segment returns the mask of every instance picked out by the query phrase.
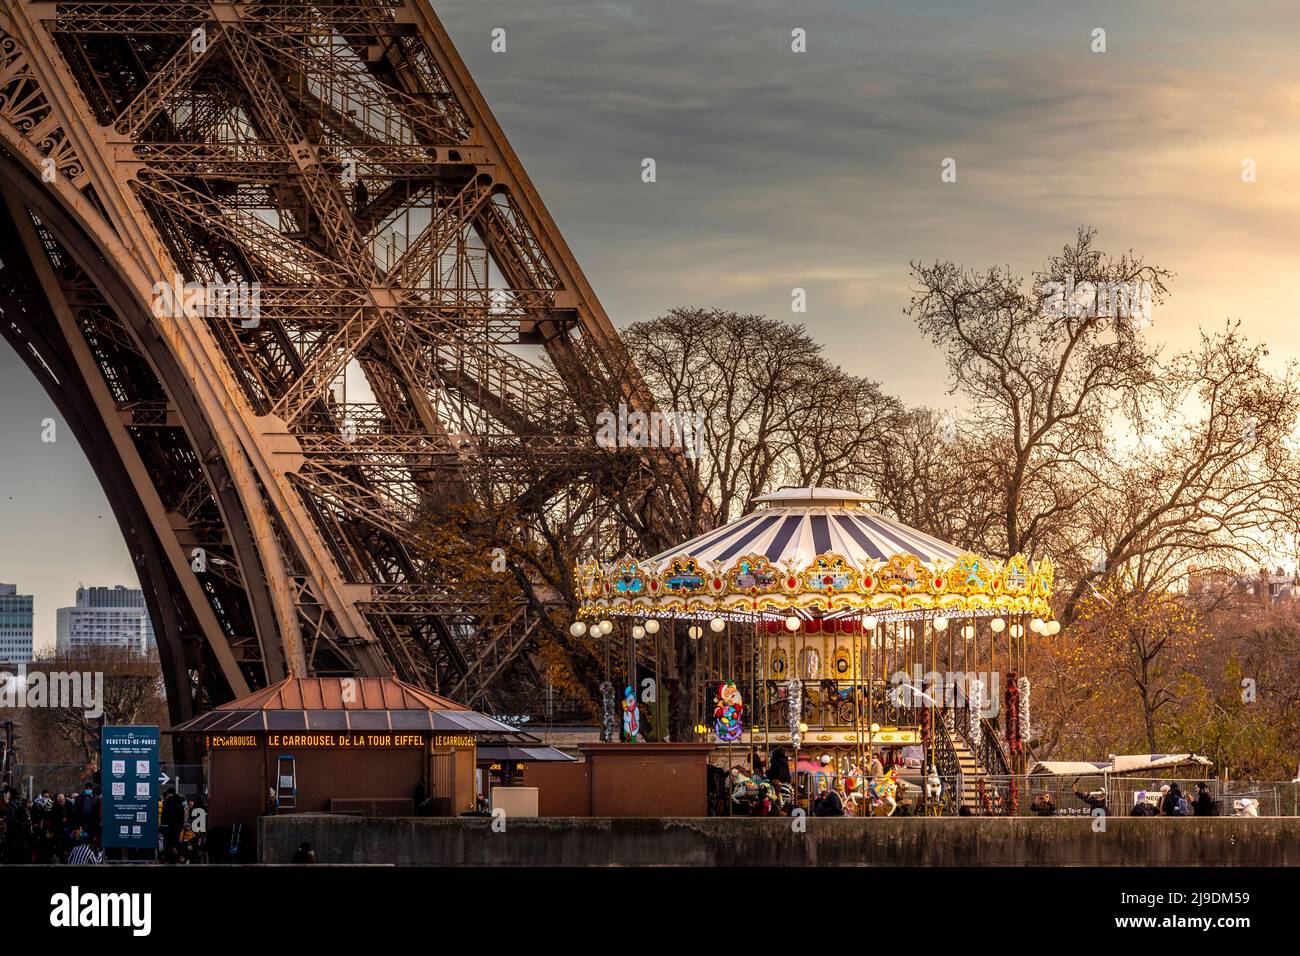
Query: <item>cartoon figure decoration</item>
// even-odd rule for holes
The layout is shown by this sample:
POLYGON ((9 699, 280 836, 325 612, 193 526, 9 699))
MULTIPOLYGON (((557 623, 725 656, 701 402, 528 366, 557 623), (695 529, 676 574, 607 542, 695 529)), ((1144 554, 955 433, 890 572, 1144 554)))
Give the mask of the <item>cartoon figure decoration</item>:
POLYGON ((744 705, 741 693, 733 680, 720 684, 714 701, 715 707, 714 715, 715 721, 714 732, 720 742, 731 742, 737 740, 741 736, 744 705))
POLYGON ((868 791, 871 801, 873 815, 880 816, 891 816, 897 806, 898 781, 896 768, 891 767, 889 771, 871 781, 868 786, 868 791))
POLYGON ((623 704, 623 738, 625 742, 645 742, 641 733, 639 708, 633 687, 629 685, 625 689, 623 704))

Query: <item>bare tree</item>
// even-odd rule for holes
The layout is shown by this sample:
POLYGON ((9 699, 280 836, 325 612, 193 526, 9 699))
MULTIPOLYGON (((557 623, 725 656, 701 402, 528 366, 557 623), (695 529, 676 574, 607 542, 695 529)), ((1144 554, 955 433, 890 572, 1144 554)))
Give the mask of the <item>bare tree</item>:
POLYGON ((953 387, 970 404, 966 426, 973 438, 967 465, 998 484, 1001 527, 987 549, 1004 556, 1034 552, 1055 527, 1069 524, 1077 508, 1098 485, 1107 453, 1107 429, 1116 413, 1126 413, 1130 427, 1142 427, 1142 400, 1161 385, 1156 350, 1146 344, 1139 330, 1141 317, 1164 298, 1167 272, 1128 253, 1113 259, 1093 247, 1094 231, 1082 228, 1074 241, 1036 273, 1031 289, 1007 268, 993 267, 979 274, 948 262, 912 266, 917 287, 908 311, 919 327, 946 354, 953 387), (1132 304, 1116 309, 1114 289, 1145 289, 1137 298, 1140 316, 1132 304))
POLYGON ((1145 592, 1164 590, 1180 583, 1193 567, 1241 561, 1255 565, 1261 553, 1294 539, 1300 502, 1300 465, 1289 444, 1300 408, 1300 384, 1291 365, 1277 375, 1265 369, 1266 348, 1246 342, 1232 323, 1222 333, 1202 336, 1200 347, 1176 358, 1165 371, 1166 385, 1151 416, 1162 424, 1099 474, 1098 489, 1083 503, 1084 525, 1092 534, 1099 559, 1077 578, 1065 601, 1064 618, 1071 618, 1081 598, 1112 570, 1125 568, 1134 589, 1145 592))
POLYGON ((876 383, 849 375, 823 357, 821 347, 803 328, 760 316, 713 310, 677 308, 656 319, 631 326, 623 336, 630 352, 662 406, 698 416, 703 425, 703 454, 695 463, 699 484, 717 504, 716 523, 723 523, 752 509, 756 497, 782 484, 839 484, 863 490, 883 453, 900 407, 897 400, 883 394, 876 383))
POLYGON ((913 408, 897 416, 887 447, 872 478, 880 508, 907 524, 968 549, 980 551, 997 528, 997 486, 972 466, 970 462, 989 457, 973 447, 978 438, 965 433, 963 424, 948 414, 925 408, 913 408))
POLYGON ((82 680, 82 701, 48 701, 46 706, 15 711, 8 715, 22 722, 26 759, 34 762, 75 765, 83 773, 98 767, 100 745, 99 736, 101 724, 126 724, 167 725, 165 694, 156 653, 145 655, 116 647, 96 647, 75 652, 53 655, 35 660, 28 668, 29 683, 35 674, 102 675, 102 715, 93 714, 86 698, 90 691, 82 680))

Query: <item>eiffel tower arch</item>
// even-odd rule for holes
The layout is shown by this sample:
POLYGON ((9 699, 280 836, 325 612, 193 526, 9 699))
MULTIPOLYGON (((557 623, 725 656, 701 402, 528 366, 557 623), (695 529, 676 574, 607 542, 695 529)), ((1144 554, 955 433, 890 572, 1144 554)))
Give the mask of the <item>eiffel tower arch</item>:
POLYGON ((594 393, 647 410, 651 402, 612 325, 433 11, 421 0, 322 2, 3 2, 0 16, 0 322, 5 336, 55 401, 104 488, 136 565, 155 627, 173 722, 290 674, 396 675, 472 702, 486 701, 528 666, 531 643, 563 596, 522 577, 518 610, 489 627, 476 611, 474 589, 431 576, 418 528, 450 500, 484 508, 483 488, 531 498, 543 510, 576 495, 590 533, 632 511, 649 523, 687 521, 694 494, 680 455, 670 449, 638 451, 632 477, 612 490, 591 471, 594 393))

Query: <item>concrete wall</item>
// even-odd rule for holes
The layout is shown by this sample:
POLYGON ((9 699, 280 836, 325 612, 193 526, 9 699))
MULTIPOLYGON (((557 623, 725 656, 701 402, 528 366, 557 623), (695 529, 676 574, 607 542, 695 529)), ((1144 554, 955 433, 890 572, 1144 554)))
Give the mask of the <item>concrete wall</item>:
POLYGON ((507 820, 505 833, 493 833, 488 818, 362 818, 301 814, 260 818, 258 842, 261 862, 287 863, 300 843, 310 842, 320 863, 374 863, 455 865, 694 865, 717 866, 859 865, 1049 865, 1227 866, 1300 865, 1300 818, 1108 818, 1106 832, 1093 832, 1090 818, 805 819, 806 833, 793 833, 790 819, 736 818, 565 818, 507 820))

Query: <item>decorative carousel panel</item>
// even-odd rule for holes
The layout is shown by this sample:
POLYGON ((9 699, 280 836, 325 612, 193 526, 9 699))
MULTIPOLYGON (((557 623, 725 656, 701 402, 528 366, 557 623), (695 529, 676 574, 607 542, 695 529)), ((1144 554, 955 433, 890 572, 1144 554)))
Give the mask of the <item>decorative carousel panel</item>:
POLYGON ((844 557, 831 553, 825 553, 815 558, 801 574, 803 585, 806 590, 823 594, 835 594, 853 592, 859 590, 859 574, 844 557))
POLYGON ((722 563, 714 560, 711 564, 711 570, 706 579, 706 592, 716 598, 723 595, 727 590, 727 576, 722 569, 722 563))
POLYGON ((782 592, 788 595, 796 595, 802 590, 803 584, 802 578, 797 569, 789 565, 786 565, 779 576, 778 581, 782 592))
POLYGON ((897 593, 881 592, 871 596, 869 608, 874 612, 883 612, 886 618, 890 612, 912 612, 930 610, 938 606, 934 595, 924 591, 917 593, 897 593))
POLYGON ((958 558, 948 572, 947 590, 960 594, 986 594, 992 592, 995 580, 1000 577, 996 563, 978 555, 967 553, 958 558))
POLYGON ((1037 586, 1037 592, 1044 597, 1050 597, 1054 583, 1054 566, 1049 558, 1044 558, 1035 563, 1034 581, 1037 586))
POLYGON ((918 593, 929 593, 932 585, 931 572, 919 558, 910 553, 892 555, 878 573, 878 590, 885 593, 903 596, 918 593))
POLYGON ((647 579, 638 562, 633 559, 626 557, 615 563, 613 575, 613 589, 615 596, 630 599, 645 596, 648 592, 647 579))
POLYGON ((754 598, 735 596, 732 600, 737 610, 751 610, 758 613, 775 613, 789 610, 792 606, 791 600, 787 597, 782 595, 768 595, 754 598))
POLYGON ((578 566, 576 575, 576 579, 579 596, 583 598, 595 598, 601 595, 601 568, 597 562, 587 562, 578 566))
POLYGON ((705 589, 705 575, 700 569, 696 560, 689 557, 678 557, 670 561, 661 576, 662 585, 666 593, 680 596, 702 594, 705 589))
POLYGON ((739 558, 727 575, 729 590, 733 593, 745 594, 755 596, 774 593, 780 589, 780 571, 772 566, 767 557, 762 555, 750 555, 739 558))
POLYGON ((1029 593, 1032 576, 1028 563, 1022 554, 1017 554, 1009 559, 1005 565, 1002 573, 1003 587, 1006 594, 1016 597, 1029 593))

